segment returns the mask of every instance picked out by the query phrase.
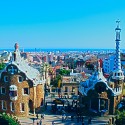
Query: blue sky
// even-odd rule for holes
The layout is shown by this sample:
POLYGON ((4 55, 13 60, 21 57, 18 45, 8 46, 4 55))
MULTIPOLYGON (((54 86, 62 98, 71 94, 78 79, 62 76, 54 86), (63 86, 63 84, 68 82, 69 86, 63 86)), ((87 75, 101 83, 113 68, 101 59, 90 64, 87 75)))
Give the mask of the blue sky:
POLYGON ((0 48, 13 48, 14 43, 18 42, 21 48, 79 48, 109 48, 115 48, 115 34, 116 20, 119 19, 121 20, 120 27, 122 28, 121 37, 121 48, 124 49, 125 47, 125 0, 1 0, 0 3, 0 48))

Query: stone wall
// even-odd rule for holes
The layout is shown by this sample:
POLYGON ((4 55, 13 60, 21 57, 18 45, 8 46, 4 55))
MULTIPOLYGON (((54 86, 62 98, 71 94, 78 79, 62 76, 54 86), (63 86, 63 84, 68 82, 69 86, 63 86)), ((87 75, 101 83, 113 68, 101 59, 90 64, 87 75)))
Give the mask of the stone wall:
POLYGON ((40 91, 43 90, 44 90, 43 87, 44 86, 39 84, 36 88, 36 108, 40 107, 43 103, 44 101, 44 91, 40 91))

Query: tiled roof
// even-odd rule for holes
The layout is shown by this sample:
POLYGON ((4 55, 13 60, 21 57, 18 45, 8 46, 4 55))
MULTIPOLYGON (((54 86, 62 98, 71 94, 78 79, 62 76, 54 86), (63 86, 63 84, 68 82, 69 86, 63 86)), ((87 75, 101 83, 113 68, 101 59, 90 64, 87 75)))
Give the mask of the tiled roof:
POLYGON ((33 81, 34 86, 36 86, 37 84, 41 84, 46 81, 41 81, 41 79, 40 74, 38 70, 30 66, 29 65, 27 61, 23 59, 20 55, 20 51, 17 49, 15 52, 16 56, 16 60, 15 61, 13 56, 11 60, 9 60, 9 61, 7 65, 7 66, 11 64, 12 64, 18 67, 18 69, 22 72, 26 74, 26 77, 32 81, 33 81))

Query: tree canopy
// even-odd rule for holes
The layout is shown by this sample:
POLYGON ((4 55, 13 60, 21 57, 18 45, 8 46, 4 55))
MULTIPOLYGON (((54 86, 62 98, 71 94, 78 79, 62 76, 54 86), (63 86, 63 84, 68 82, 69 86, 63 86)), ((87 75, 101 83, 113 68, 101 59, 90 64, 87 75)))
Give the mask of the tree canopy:
POLYGON ((61 75, 60 74, 56 76, 56 78, 51 81, 51 85, 53 85, 55 87, 60 87, 61 85, 61 75))
POLYGON ((60 68, 59 73, 56 77, 56 78, 51 81, 51 86, 52 84, 55 88, 56 87, 60 88, 62 84, 61 81, 62 83, 61 79, 62 81, 62 77, 60 77, 64 75, 69 76, 70 74, 70 70, 62 69, 61 70, 60 68))
POLYGON ((5 64, 3 63, 4 62, 0 63, 0 70, 4 69, 5 68, 5 64))
POLYGON ((69 76, 70 74, 70 70, 62 69, 60 69, 59 74, 61 75, 65 75, 69 76))

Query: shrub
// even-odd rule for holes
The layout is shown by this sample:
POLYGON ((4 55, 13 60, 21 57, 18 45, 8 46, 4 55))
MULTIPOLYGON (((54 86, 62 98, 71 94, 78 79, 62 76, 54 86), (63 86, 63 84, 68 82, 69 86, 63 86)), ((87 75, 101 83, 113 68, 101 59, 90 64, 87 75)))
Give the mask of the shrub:
POLYGON ((3 114, 0 114, 0 121, 2 121, 2 122, 7 124, 10 125, 21 125, 18 123, 18 119, 17 121, 16 117, 10 115, 5 113, 1 113, 3 114))
POLYGON ((125 124, 125 111, 124 110, 121 112, 117 110, 116 113, 117 117, 116 118, 116 125, 121 125, 125 124))

